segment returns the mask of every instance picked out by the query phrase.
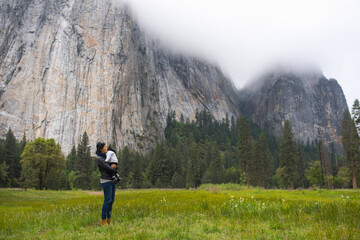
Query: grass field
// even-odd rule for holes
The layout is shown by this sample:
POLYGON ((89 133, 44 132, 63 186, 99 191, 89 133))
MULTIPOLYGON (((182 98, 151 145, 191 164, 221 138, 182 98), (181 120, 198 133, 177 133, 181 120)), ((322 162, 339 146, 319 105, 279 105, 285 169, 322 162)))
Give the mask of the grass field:
POLYGON ((197 190, 117 190, 113 211, 112 224, 107 227, 99 225, 103 197, 102 193, 96 193, 89 191, 47 191, 0 189, 0 239, 203 239, 360 239, 360 191, 348 190, 296 190, 292 191, 276 190, 247 189, 234 185, 206 185, 197 190))

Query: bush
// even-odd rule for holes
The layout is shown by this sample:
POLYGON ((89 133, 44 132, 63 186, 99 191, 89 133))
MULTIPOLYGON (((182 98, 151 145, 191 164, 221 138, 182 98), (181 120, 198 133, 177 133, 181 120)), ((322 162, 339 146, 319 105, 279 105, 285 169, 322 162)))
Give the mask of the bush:
POLYGON ((307 179, 311 184, 312 186, 316 186, 318 187, 322 185, 322 175, 321 170, 320 161, 313 161, 315 162, 310 163, 310 167, 304 172, 306 172, 305 175, 307 179))
POLYGON ((351 185, 351 178, 350 169, 346 166, 342 166, 344 167, 340 167, 337 176, 335 178, 335 186, 341 188, 349 188, 351 185))
POLYGON ((68 177, 67 177, 70 188, 70 189, 74 190, 76 185, 75 186, 77 175, 78 177, 78 171, 71 171, 68 175, 68 177))
POLYGON ((93 171, 91 177, 91 182, 90 186, 92 190, 101 190, 100 177, 100 172, 98 171, 93 171))

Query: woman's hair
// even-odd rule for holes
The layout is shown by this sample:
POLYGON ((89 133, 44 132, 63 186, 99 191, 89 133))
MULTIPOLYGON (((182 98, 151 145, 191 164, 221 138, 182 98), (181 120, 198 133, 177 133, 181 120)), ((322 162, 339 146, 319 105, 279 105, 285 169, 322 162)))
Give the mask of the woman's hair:
POLYGON ((101 149, 106 145, 104 142, 98 142, 96 146, 96 154, 100 154, 101 153, 101 149))

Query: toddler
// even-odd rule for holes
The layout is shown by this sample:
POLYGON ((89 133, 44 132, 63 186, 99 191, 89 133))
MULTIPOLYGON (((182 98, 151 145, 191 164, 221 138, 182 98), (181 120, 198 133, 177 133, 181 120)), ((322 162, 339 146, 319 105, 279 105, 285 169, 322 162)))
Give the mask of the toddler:
MULTIPOLYGON (((116 152, 113 149, 109 148, 106 154, 106 157, 105 162, 109 164, 111 166, 113 164, 118 165, 118 160, 116 156, 116 152)), ((121 180, 120 175, 118 173, 114 173, 114 175, 112 177, 112 183, 116 184, 118 182, 121 180)))

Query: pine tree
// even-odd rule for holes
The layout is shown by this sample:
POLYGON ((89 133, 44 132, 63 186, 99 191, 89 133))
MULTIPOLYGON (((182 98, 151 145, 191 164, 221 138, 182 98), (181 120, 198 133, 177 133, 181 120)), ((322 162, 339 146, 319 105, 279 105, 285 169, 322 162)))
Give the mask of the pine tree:
POLYGON ((8 176, 8 166, 7 166, 5 161, 4 160, 1 164, 0 162, 0 187, 6 187, 6 183, 8 176))
POLYGON ((71 151, 67 157, 66 160, 66 168, 69 172, 74 171, 75 171, 75 165, 78 160, 77 159, 77 153, 76 148, 77 147, 73 146, 71 151))
POLYGON ((296 156, 295 156, 297 164, 297 170, 298 182, 302 189, 303 188, 304 190, 305 186, 305 171, 304 167, 303 150, 303 145, 299 144, 298 144, 295 146, 296 150, 296 156))
POLYGON ((199 163, 199 172, 200 176, 203 176, 204 173, 208 167, 207 168, 207 164, 210 166, 210 163, 207 163, 209 161, 206 158, 207 150, 207 146, 210 144, 206 139, 204 143, 201 143, 201 142, 197 144, 198 159, 199 163))
POLYGON ((74 166, 76 171, 78 171, 78 177, 77 175, 76 180, 75 184, 76 188, 85 189, 90 189, 91 177, 91 176, 93 169, 93 163, 90 152, 89 139, 86 132, 84 132, 84 133, 79 144, 78 143, 77 152, 77 162, 75 162, 74 166))
POLYGON ((224 154, 224 168, 228 169, 229 168, 233 167, 237 168, 238 166, 237 160, 236 158, 236 154, 233 154, 236 152, 234 148, 235 147, 230 146, 230 143, 229 145, 225 151, 224 154))
POLYGON ((24 149, 27 143, 26 135, 25 132, 24 132, 22 140, 19 142, 19 153, 20 153, 19 158, 20 160, 20 156, 24 149))
POLYGON ((139 154, 137 152, 135 155, 134 153, 133 164, 133 169, 131 177, 131 184, 132 188, 141 188, 143 179, 142 169, 141 166, 141 158, 139 154))
POLYGON ((347 160, 349 166, 351 170, 353 188, 356 189, 357 187, 356 175, 358 170, 359 164, 359 136, 354 122, 351 118, 349 111, 349 110, 346 109, 343 116, 342 125, 342 144, 345 156, 347 160))
POLYGON ((183 113, 181 113, 180 119, 180 123, 184 124, 185 121, 183 113))
POLYGON ((209 169, 214 156, 213 155, 213 147, 214 145, 210 143, 207 143, 206 150, 204 156, 204 167, 203 165, 204 171, 202 172, 205 172, 205 170, 209 169))
POLYGON ((175 171, 171 181, 172 181, 172 186, 176 188, 183 188, 185 185, 185 172, 184 161, 187 161, 184 150, 185 147, 183 143, 179 142, 176 147, 175 151, 174 158, 175 171), (174 180, 175 173, 176 175, 175 179, 174 180))
POLYGON ((199 158, 197 146, 198 145, 194 142, 193 141, 191 148, 189 161, 188 165, 186 179, 188 188, 189 187, 193 187, 197 188, 200 185, 201 181, 200 171, 199 158))
MULTIPOLYGON (((76 178, 78 177, 79 171, 76 170, 75 165, 77 164, 78 160, 77 155, 77 151, 75 146, 73 146, 71 151, 66 158, 65 162, 66 170, 65 172, 68 186, 67 187, 67 188, 72 189, 76 189, 76 178)), ((91 177, 91 188, 93 188, 93 181, 94 181, 91 177)))
POLYGON ((322 147, 322 143, 321 139, 318 143, 317 148, 317 160, 320 164, 321 177, 320 186, 321 187, 325 186, 324 185, 324 177, 323 162, 322 163, 323 155, 322 157, 323 153, 321 145, 322 147))
POLYGON ((322 182, 322 186, 326 186, 324 187, 328 189, 330 188, 330 180, 329 178, 330 174, 329 163, 328 152, 325 146, 324 145, 322 140, 321 139, 318 143, 317 154, 318 152, 318 161, 320 162, 321 170, 322 182))
POLYGON ((328 149, 325 145, 326 144, 322 143, 323 159, 324 173, 325 179, 325 187, 328 189, 332 188, 331 187, 331 172, 329 156, 328 149))
POLYGON ((332 181, 332 185, 334 189, 335 185, 334 187, 335 182, 335 177, 337 173, 338 169, 336 158, 335 146, 333 142, 330 145, 330 161, 331 167, 332 181))
POLYGON ((6 187, 6 185, 8 178, 8 167, 5 160, 5 144, 3 139, 0 139, 0 187, 6 187))
POLYGON ((296 165, 294 153, 294 143, 292 130, 291 125, 289 120, 285 121, 285 122, 281 140, 280 143, 279 155, 280 159, 280 166, 285 169, 283 169, 283 173, 282 177, 284 183, 290 184, 290 188, 294 190, 294 185, 296 174, 296 165))
POLYGON ((121 157, 119 160, 119 168, 121 179, 122 177, 121 184, 122 188, 126 188, 129 179, 129 175, 131 167, 130 155, 130 151, 128 147, 126 145, 122 151, 121 157))
POLYGON ((171 180, 171 184, 172 188, 183 188, 183 176, 181 175, 177 172, 175 172, 171 180))
POLYGON ((16 139, 11 129, 9 129, 6 135, 4 146, 4 156, 6 164, 8 168, 8 182, 9 186, 13 187, 17 187, 16 181, 17 183, 17 181, 20 177, 21 170, 19 153, 17 140, 16 139))
POLYGON ((2 164, 5 160, 5 146, 4 139, 0 139, 0 164, 2 164))
POLYGON ((223 178, 222 179, 223 171, 223 167, 221 163, 221 159, 219 150, 216 144, 214 143, 209 144, 212 145, 211 150, 211 156, 212 154, 210 166, 209 168, 210 170, 210 179, 212 183, 217 184, 221 183, 223 178))
POLYGON ((167 115, 167 120, 166 124, 167 123, 166 127, 164 131, 165 137, 168 140, 170 140, 170 138, 175 129, 174 130, 175 126, 175 111, 169 111, 167 115))
POLYGON ((271 170, 270 170, 272 166, 270 153, 266 139, 265 135, 266 134, 262 133, 260 135, 258 147, 259 155, 259 177, 260 175, 259 183, 260 187, 265 188, 265 184, 268 179, 269 179, 271 172, 271 170))
POLYGON ((236 121, 234 116, 232 116, 231 119, 231 125, 230 129, 231 135, 231 144, 232 146, 236 146, 238 141, 237 138, 237 126, 236 121))
POLYGON ((184 174, 183 173, 184 167, 183 168, 184 155, 182 151, 183 147, 183 145, 182 143, 178 143, 175 150, 174 158, 175 168, 175 172, 176 172, 180 175, 184 174))
POLYGON ((261 170, 261 164, 259 146, 259 142, 254 139, 252 139, 251 150, 251 160, 249 165, 249 169, 250 181, 253 186, 260 186, 261 170))
POLYGON ((245 173, 247 186, 249 189, 250 185, 250 181, 249 170, 251 155, 251 142, 250 127, 245 118, 241 116, 238 120, 238 155, 239 169, 241 169, 241 171, 245 173))
POLYGON ((170 166, 164 143, 161 143, 157 145, 155 149, 154 156, 150 164, 150 180, 152 184, 157 185, 157 187, 168 187, 170 184, 171 178, 170 173, 170 166))
POLYGON ((175 130, 173 130, 170 134, 170 136, 167 142, 168 142, 168 144, 172 147, 176 147, 176 146, 178 142, 178 140, 175 130))

